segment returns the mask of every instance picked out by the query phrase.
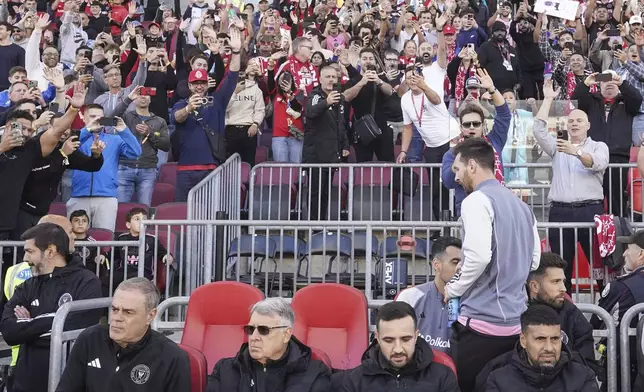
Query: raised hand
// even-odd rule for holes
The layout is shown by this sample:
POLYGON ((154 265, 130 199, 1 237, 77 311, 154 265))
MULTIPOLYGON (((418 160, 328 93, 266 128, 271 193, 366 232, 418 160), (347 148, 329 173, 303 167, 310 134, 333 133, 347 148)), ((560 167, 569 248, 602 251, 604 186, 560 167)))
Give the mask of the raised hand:
POLYGON ((481 89, 482 88, 486 90, 490 90, 494 88, 494 83, 491 77, 488 72, 484 69, 477 69, 477 74, 480 80, 481 89))
POLYGON ((78 136, 71 136, 64 142, 63 147, 62 149, 64 153, 68 156, 78 149, 80 145, 80 143, 78 139, 78 136))
POLYGON ((38 19, 38 20, 35 25, 35 29, 40 31, 44 30, 48 27, 50 22, 50 18, 48 14, 44 13, 38 19))
POLYGON ((85 100, 87 92, 87 88, 85 84, 81 83, 76 83, 74 87, 73 93, 72 97, 68 97, 70 104, 73 108, 79 109, 85 104, 85 100))

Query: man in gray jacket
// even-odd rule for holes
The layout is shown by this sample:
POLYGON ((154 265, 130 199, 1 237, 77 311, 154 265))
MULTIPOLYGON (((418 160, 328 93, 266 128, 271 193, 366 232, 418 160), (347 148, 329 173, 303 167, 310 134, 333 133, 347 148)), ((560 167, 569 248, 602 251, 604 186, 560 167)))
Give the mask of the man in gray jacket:
POLYGON ((137 86, 142 86, 147 78, 147 71, 148 65, 144 58, 140 58, 139 65, 136 74, 131 85, 125 88, 121 88, 122 77, 119 65, 109 65, 103 68, 103 72, 104 78, 109 88, 109 90, 96 98, 94 102, 104 108, 104 117, 122 116, 132 102, 137 97, 131 94, 137 86))
POLYGON ((121 157, 118 169, 118 202, 130 202, 135 193, 138 202, 150 206, 157 175, 158 151, 169 151, 170 145, 169 134, 167 124, 162 118, 150 112, 149 108, 151 99, 149 95, 140 95, 141 88, 137 87, 131 94, 134 98, 135 110, 125 112, 123 119, 126 124, 132 131, 141 144, 142 152, 138 158, 133 160, 121 157))
POLYGON ((452 167, 457 182, 461 184, 468 195, 462 202, 461 215, 463 226, 463 257, 461 269, 445 287, 445 301, 460 298, 460 313, 457 321, 452 324, 451 354, 456 364, 459 383, 462 392, 471 392, 474 388, 476 376, 488 362, 513 348, 518 340, 521 329, 520 316, 526 310, 527 297, 525 285, 529 272, 538 269, 540 258, 540 241, 535 217, 530 208, 497 180, 495 174, 495 153, 493 147, 482 138, 469 138, 458 144, 453 151, 455 158, 452 167))

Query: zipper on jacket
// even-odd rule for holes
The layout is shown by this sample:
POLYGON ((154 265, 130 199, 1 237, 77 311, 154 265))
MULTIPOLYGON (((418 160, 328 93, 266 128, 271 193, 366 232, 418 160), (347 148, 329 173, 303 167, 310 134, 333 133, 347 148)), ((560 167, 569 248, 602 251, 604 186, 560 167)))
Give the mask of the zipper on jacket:
POLYGON ((396 377, 396 388, 399 389, 400 387, 400 375, 399 373, 396 377))

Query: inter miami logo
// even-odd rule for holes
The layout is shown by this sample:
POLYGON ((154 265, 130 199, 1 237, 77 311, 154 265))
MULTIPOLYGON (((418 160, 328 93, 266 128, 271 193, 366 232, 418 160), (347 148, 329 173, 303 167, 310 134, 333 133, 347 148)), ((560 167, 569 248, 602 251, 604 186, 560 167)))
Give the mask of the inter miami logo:
POLYGON ((150 371, 149 367, 143 364, 139 364, 133 368, 130 374, 131 380, 136 384, 140 385, 145 384, 148 380, 150 376, 150 371))
POLYGON ((58 303, 58 307, 60 307, 66 303, 68 302, 72 302, 73 300, 72 295, 69 293, 64 293, 59 299, 58 303))

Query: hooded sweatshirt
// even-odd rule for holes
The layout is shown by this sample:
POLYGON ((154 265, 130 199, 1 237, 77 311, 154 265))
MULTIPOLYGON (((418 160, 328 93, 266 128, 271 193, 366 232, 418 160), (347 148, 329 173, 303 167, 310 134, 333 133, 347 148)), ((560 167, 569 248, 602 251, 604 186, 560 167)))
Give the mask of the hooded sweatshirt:
POLYGON ((60 58, 62 63, 72 64, 76 62, 76 51, 79 47, 87 44, 88 36, 81 26, 77 26, 72 23, 73 17, 72 12, 65 12, 62 19, 62 23, 60 31, 60 40, 61 50, 60 58))
POLYGON ((254 123, 261 124, 264 118, 265 110, 265 105, 262 92, 255 81, 243 80, 239 85, 243 85, 240 90, 232 95, 227 107, 225 121, 225 125, 250 125, 254 123))

